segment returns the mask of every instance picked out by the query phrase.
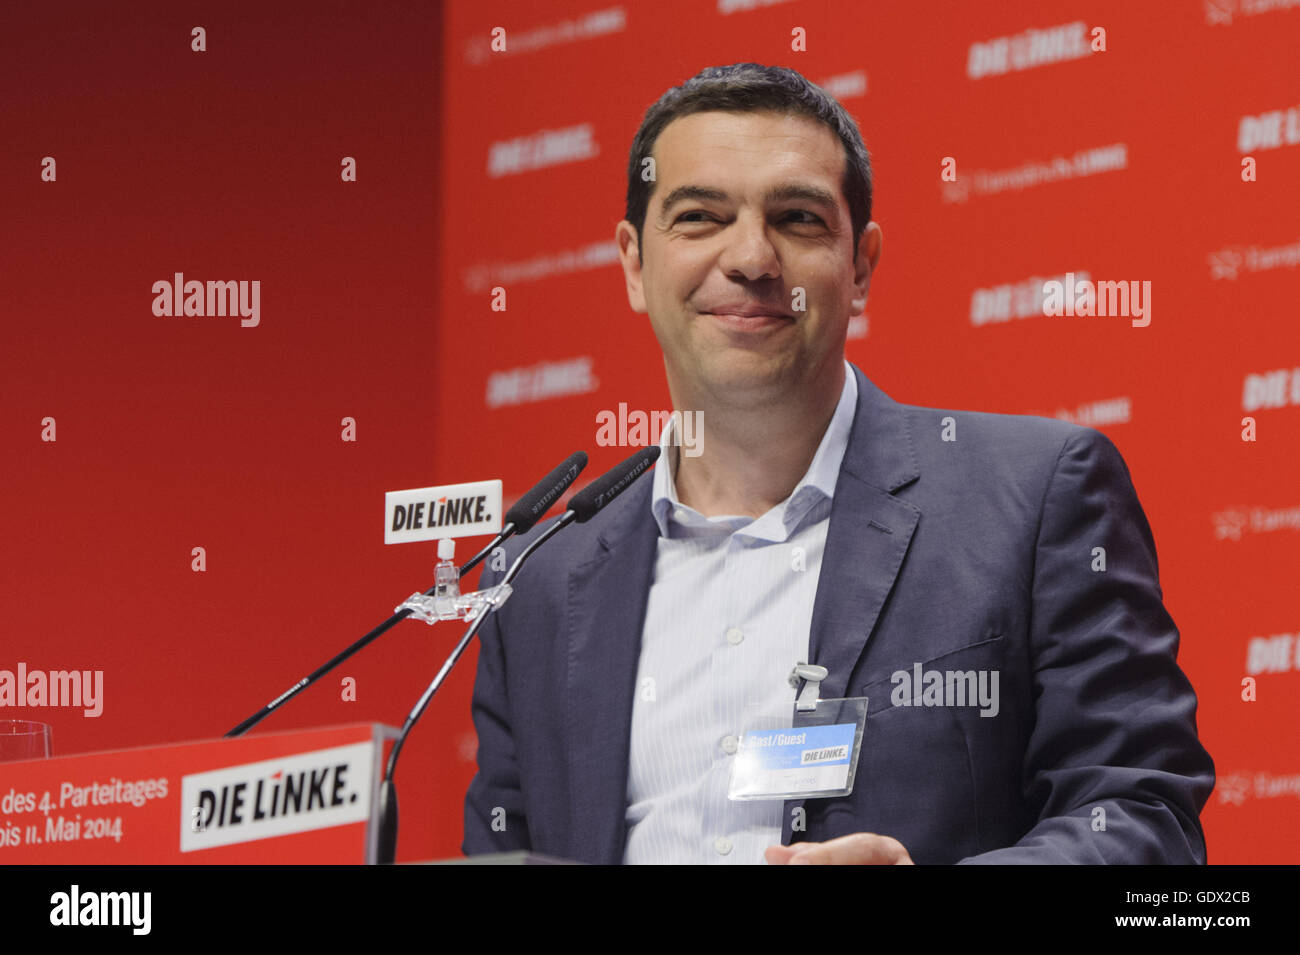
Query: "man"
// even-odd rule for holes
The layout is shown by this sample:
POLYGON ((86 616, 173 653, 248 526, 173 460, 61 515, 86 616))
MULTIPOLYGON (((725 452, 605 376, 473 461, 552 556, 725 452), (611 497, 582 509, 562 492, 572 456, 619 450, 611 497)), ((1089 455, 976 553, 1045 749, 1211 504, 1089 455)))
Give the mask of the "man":
POLYGON ((464 849, 468 854, 523 849, 588 862, 950 863, 955 862, 1205 862, 1199 813, 1213 785, 1213 763, 1196 738, 1194 693, 1175 661, 1179 634, 1162 604, 1153 539, 1122 459, 1110 440, 1094 430, 1046 419, 940 410, 895 403, 843 358, 848 319, 863 310, 883 237, 870 216, 870 165, 855 123, 832 98, 791 70, 746 64, 705 70, 649 109, 629 156, 628 216, 616 229, 631 308, 647 314, 660 343, 674 408, 702 412, 702 455, 681 454, 670 432, 653 476, 639 481, 589 523, 563 531, 517 581, 513 599, 484 626, 474 701, 479 771, 467 792, 464 849), (792 667, 803 661, 826 667, 820 698, 867 697, 868 715, 852 793, 818 799, 728 800, 728 780, 749 705, 793 707, 792 667), (923 673, 978 673, 995 692, 977 707, 919 691, 923 673))

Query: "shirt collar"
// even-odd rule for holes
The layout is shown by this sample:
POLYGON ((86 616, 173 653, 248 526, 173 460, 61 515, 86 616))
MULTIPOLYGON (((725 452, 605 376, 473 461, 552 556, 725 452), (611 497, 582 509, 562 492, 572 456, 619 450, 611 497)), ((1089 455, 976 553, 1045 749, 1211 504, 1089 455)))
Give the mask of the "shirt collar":
POLYGON ((661 454, 654 472, 651 509, 662 537, 712 536, 740 531, 748 536, 770 541, 785 541, 817 505, 832 498, 847 446, 857 402, 858 389, 853 368, 845 361, 845 380, 839 402, 809 467, 788 498, 757 519, 742 515, 707 518, 694 509, 680 503, 676 492, 672 450, 676 435, 677 416, 673 414, 661 435, 661 454))

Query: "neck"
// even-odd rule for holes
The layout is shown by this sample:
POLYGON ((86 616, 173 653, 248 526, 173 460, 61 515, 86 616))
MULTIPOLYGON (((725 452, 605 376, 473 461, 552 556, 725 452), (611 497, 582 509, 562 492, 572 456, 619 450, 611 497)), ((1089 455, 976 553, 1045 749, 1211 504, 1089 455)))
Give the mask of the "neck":
POLYGON ((680 447, 672 448, 677 499, 708 517, 732 515, 759 517, 788 498, 810 466, 840 400, 844 384, 845 366, 839 361, 833 374, 822 376, 827 385, 761 405, 703 407, 704 452, 696 456, 678 454, 680 447))

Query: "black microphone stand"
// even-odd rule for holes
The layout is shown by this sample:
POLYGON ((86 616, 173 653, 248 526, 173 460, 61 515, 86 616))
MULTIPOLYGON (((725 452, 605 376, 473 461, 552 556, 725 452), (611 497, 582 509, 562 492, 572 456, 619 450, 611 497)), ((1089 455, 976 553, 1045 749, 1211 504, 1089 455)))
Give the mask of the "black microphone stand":
MULTIPOLYGON (((224 734, 226 739, 240 736, 295 696, 414 612, 409 607, 395 613, 389 618, 252 715, 224 734)), ((462 577, 480 563, 498 546, 514 532, 515 524, 506 524, 500 534, 469 561, 459 569, 458 574, 462 577)), ((436 585, 425 592, 425 596, 436 596, 436 585)))
MULTIPOLYGON (((380 785, 377 862, 390 865, 395 859, 398 823, 398 806, 394 778, 397 761, 407 736, 427 708, 433 697, 489 614, 496 609, 496 605, 488 605, 476 616, 435 677, 410 712, 389 754, 383 779, 380 785)), ((519 555, 497 586, 507 585, 514 579, 525 560, 541 545, 561 529, 576 520, 578 515, 571 509, 527 546, 519 555)))

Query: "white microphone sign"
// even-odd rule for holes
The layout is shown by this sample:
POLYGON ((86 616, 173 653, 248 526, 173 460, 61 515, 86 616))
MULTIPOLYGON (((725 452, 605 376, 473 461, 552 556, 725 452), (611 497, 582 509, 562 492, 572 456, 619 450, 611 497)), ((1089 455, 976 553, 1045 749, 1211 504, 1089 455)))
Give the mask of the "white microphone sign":
POLYGON ((385 520, 384 543, 389 544, 436 540, 498 533, 503 525, 502 480, 484 481, 387 492, 385 496, 385 520))

